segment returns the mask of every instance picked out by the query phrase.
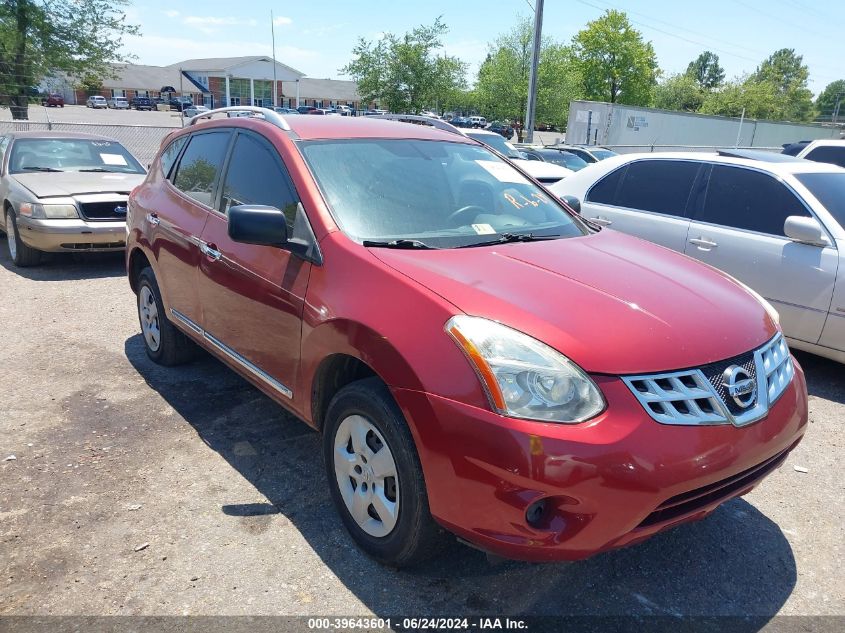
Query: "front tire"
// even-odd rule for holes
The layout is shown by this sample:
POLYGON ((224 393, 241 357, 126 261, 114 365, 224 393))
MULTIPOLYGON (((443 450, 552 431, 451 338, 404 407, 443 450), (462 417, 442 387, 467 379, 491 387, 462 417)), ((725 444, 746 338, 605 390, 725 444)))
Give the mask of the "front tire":
POLYGON ((421 464, 407 423, 386 386, 377 377, 350 383, 338 392, 330 403, 323 432, 324 460, 332 498, 344 524, 359 547, 379 562, 396 567, 412 566, 430 558, 443 544, 443 532, 431 517, 421 464))
POLYGON ((6 210, 5 227, 10 255, 15 265, 19 267, 27 267, 34 266, 40 263, 41 259, 41 252, 25 244, 20 238, 14 211, 10 208, 6 210))
POLYGON ((151 268, 147 267, 140 274, 138 280, 138 315, 147 355, 155 363, 166 366, 173 366, 185 363, 194 358, 196 349, 193 342, 167 319, 159 288, 154 274, 151 268))

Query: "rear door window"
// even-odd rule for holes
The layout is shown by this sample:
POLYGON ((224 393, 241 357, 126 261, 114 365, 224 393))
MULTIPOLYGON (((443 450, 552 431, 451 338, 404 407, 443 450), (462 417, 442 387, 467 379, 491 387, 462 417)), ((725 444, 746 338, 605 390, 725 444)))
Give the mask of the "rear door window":
POLYGON ((191 198, 204 205, 210 207, 214 207, 214 187, 226 153, 230 139, 231 133, 227 130, 196 134, 192 136, 180 160, 173 178, 173 183, 175 187, 191 198))
POLYGON ((586 200, 591 202, 610 205, 614 203, 618 189, 627 168, 627 165, 610 173, 596 183, 587 193, 586 200))
POLYGON ((818 162, 829 163, 837 165, 841 167, 845 167, 845 146, 819 146, 808 153, 804 158, 818 162))
POLYGON ((711 174, 702 210, 697 215, 696 220, 709 223, 778 236, 784 236, 784 224, 787 217, 792 216, 812 217, 807 209, 792 191, 774 177, 765 173, 749 169, 727 165, 714 165, 711 174))
POLYGON ((629 164, 627 171, 615 198, 614 206, 684 217, 693 184, 703 164, 699 162, 676 160, 641 160, 629 164))

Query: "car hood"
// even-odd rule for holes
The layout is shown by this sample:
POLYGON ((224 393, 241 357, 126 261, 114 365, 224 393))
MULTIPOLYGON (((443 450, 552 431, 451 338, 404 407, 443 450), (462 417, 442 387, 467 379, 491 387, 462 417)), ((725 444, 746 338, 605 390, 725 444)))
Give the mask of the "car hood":
POLYGON ((515 164, 536 179, 550 179, 552 178, 563 179, 573 174, 572 170, 549 162, 520 159, 509 159, 515 164))
POLYGON ((107 193, 112 192, 127 193, 143 182, 145 174, 106 173, 102 172, 36 172, 32 173, 15 174, 11 177, 39 198, 63 196, 71 196, 92 193, 107 193))
POLYGON ((723 273, 670 250, 608 230, 583 237, 485 247, 420 251, 369 249, 380 260, 446 299, 462 312, 499 321, 551 345, 590 372, 616 375, 657 372, 691 367, 729 358, 760 346, 777 332, 764 307, 752 295, 723 273))

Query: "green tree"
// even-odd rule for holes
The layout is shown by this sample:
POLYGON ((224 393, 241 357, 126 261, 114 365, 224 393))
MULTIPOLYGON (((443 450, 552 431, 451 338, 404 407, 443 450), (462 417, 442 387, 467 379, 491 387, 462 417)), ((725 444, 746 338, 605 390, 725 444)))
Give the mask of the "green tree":
POLYGON ((825 88, 819 95, 815 104, 820 115, 827 117, 832 116, 837 103, 837 98, 841 95, 842 102, 840 105, 840 112, 845 115, 845 79, 841 79, 828 84, 825 88))
POLYGON ((574 51, 583 79, 587 98, 631 105, 649 105, 652 99, 652 93, 657 80, 658 68, 654 50, 650 42, 645 42, 639 32, 632 27, 625 13, 609 9, 603 16, 591 22, 573 38, 574 51))
POLYGON ((694 112, 699 110, 704 100, 705 93, 695 78, 686 73, 673 75, 659 82, 654 91, 654 106, 661 109, 694 112))
POLYGON ((768 83, 773 87, 775 94, 772 110, 775 118, 786 120, 801 121, 808 121, 813 119, 815 115, 811 91, 807 87, 809 75, 809 69, 803 62, 802 56, 795 53, 794 49, 780 49, 763 61, 750 79, 755 82, 768 83))
POLYGON ((431 26, 420 26, 400 37, 390 33, 385 34, 380 40, 371 41, 361 38, 353 50, 353 59, 339 71, 350 76, 357 82, 359 92, 365 101, 376 101, 392 111, 416 113, 427 108, 437 107, 439 99, 450 98, 452 92, 465 88, 466 64, 457 58, 437 53, 442 47, 442 39, 449 29, 439 16, 431 26))
POLYGON ((718 55, 709 51, 704 51, 694 60, 689 64, 685 74, 693 78, 701 89, 706 90, 711 90, 722 85, 725 77, 724 69, 720 65, 718 55))
MULTIPOLYGON (((527 105, 528 87, 532 50, 533 27, 530 20, 522 17, 511 31, 501 36, 491 45, 487 57, 480 67, 474 93, 477 106, 489 119, 510 120, 523 120, 527 105)), ((544 37, 541 43, 537 87, 536 120, 563 128, 568 117, 569 102, 580 97, 583 91, 581 79, 570 48, 544 37)))
POLYGON ((138 33, 138 27, 127 23, 123 9, 129 4, 128 0, 3 0, 0 4, 0 102, 9 106, 14 119, 26 119, 28 115, 28 92, 48 75, 58 73, 76 77, 83 76, 103 78, 112 75, 111 63, 129 61, 130 57, 120 52, 123 36, 138 33))
POLYGON ((707 93, 699 111, 701 113, 735 117, 741 116, 744 110, 745 116, 750 118, 769 119, 777 118, 777 98, 775 87, 770 82, 761 82, 747 77, 733 80, 724 84, 720 89, 707 93))

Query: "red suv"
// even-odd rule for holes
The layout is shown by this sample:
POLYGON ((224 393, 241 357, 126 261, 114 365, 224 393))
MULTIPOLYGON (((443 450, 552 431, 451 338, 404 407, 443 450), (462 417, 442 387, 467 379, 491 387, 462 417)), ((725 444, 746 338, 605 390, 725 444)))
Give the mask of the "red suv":
POLYGON ((127 269, 149 358, 168 366, 190 359, 195 344, 206 349, 322 434, 326 470, 338 512, 355 541, 375 559, 398 566, 415 563, 434 551, 446 531, 497 555, 528 560, 576 559, 642 540, 674 524, 704 517, 726 500, 746 493, 782 463, 801 438, 807 424, 807 394, 802 370, 790 355, 771 306, 725 274, 663 248, 585 222, 507 159, 468 137, 429 127, 363 117, 281 117, 270 110, 247 118, 214 119, 193 124, 167 137, 144 182, 129 199, 127 269))

